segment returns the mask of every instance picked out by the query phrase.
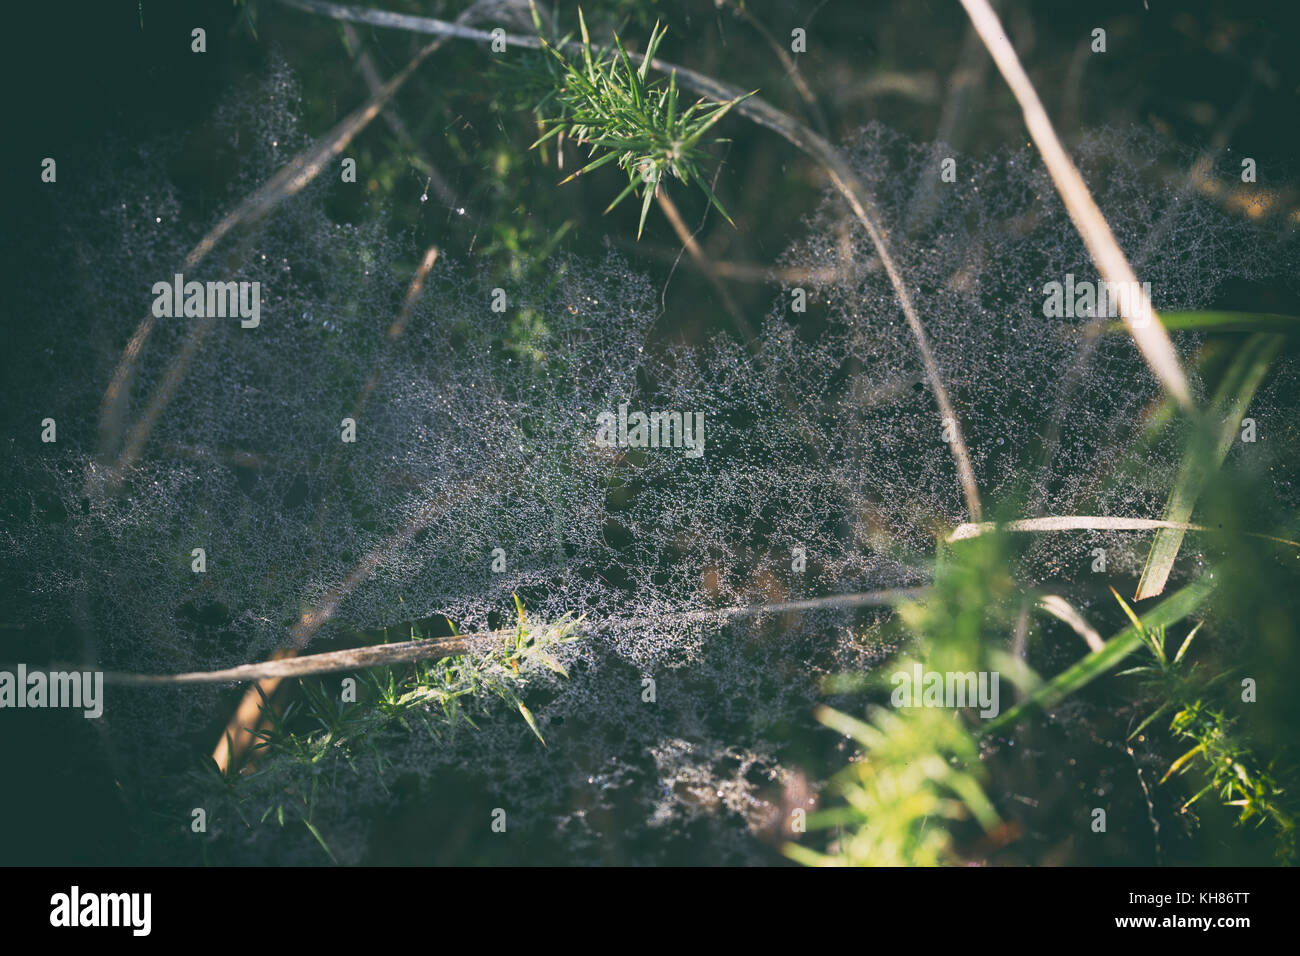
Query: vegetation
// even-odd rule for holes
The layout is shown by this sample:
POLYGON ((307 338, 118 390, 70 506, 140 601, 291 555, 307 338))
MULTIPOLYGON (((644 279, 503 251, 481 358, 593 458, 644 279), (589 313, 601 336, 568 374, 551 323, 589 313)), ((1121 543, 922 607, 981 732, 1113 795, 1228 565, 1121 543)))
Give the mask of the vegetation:
MULTIPOLYGON (((1300 677, 1292 472, 1238 455, 1245 420, 1269 412, 1275 442, 1294 437, 1297 310, 1291 293, 1232 275, 1190 308, 1161 314, 1201 400, 1118 380, 1088 392, 1099 407, 1073 473, 1035 468, 1073 437, 1068 402, 1050 424, 1025 396, 1076 374, 1061 363, 1033 369, 1036 379, 942 381, 923 326, 961 329, 967 295, 1001 303, 1005 289, 980 289, 979 267, 1039 223, 1007 219, 993 199, 978 249, 950 248, 951 234, 927 233, 925 190, 883 179, 849 132, 876 113, 923 144, 949 134, 972 151, 1025 138, 1012 100, 987 104, 981 129, 959 128, 971 106, 905 57, 925 13, 869 43, 871 60, 844 38, 865 11, 827 12, 820 83, 786 53, 784 14, 749 3, 594 1, 573 13, 512 3, 490 8, 510 37, 509 55, 482 62, 493 20, 476 4, 393 2, 369 11, 312 0, 235 0, 230 33, 251 58, 290 35, 302 102, 262 125, 245 120, 238 136, 276 144, 285 115, 322 135, 277 170, 311 169, 293 189, 272 179, 230 215, 228 265, 253 252, 307 183, 335 228, 374 239, 357 285, 310 321, 333 393, 404 402, 419 442, 464 437, 462 410, 509 419, 492 439, 523 458, 420 458, 384 463, 385 494, 437 501, 437 508, 389 509, 335 446, 305 461, 279 460, 268 427, 255 449, 166 447, 166 456, 233 463, 248 528, 278 513, 311 512, 322 539, 336 522, 357 522, 363 532, 300 591, 303 620, 339 604, 444 515, 503 488, 515 494, 570 578, 542 560, 482 602, 514 600, 509 626, 464 624, 481 650, 293 679, 261 697, 251 753, 225 773, 201 755, 233 704, 214 693, 186 729, 195 760, 129 793, 150 812, 131 825, 174 860, 239 861, 239 840, 298 839, 323 863, 357 861, 322 818, 324 798, 367 784, 432 816, 454 805, 467 777, 496 771, 529 799, 571 798, 561 837, 580 847, 635 827, 625 861, 658 840, 704 857, 713 825, 739 834, 752 858, 828 867, 1197 861, 1295 863, 1299 776, 1292 681, 1300 677), (558 467, 549 458, 563 413, 587 411, 566 373, 629 358, 590 346, 603 329, 564 325, 599 304, 567 290, 612 246, 627 249, 658 283, 629 380, 601 377, 599 399, 727 397, 734 419, 709 419, 710 455, 734 453, 744 427, 780 433, 790 458, 757 462, 742 448, 731 495, 685 516, 665 506, 653 539, 629 517, 628 502, 710 461, 642 472, 646 454, 578 445, 558 467), (811 512, 836 493, 852 498, 852 518, 800 531, 885 558, 813 569, 794 585, 759 551, 786 533, 784 506, 744 480, 760 468, 801 473, 796 500, 811 512), (698 628, 670 677, 637 655, 633 640, 591 647, 588 625, 636 634, 635 616, 599 620, 530 610, 592 579, 575 609, 648 588, 658 636, 698 628), (845 454, 855 462, 901 452, 889 487, 863 487, 816 470, 842 415, 863 411, 870 442, 915 400, 935 428, 894 433, 845 454), (1001 707, 893 704, 891 674, 999 674, 1001 707), (447 269, 469 303, 483 289, 509 294, 511 314, 490 329, 472 309, 421 339, 418 305, 447 269), (1077 574, 1046 536, 1131 533, 1108 574, 1077 574), (373 319, 371 274, 412 276, 406 300, 373 307, 399 319, 358 347, 330 324, 373 319), (402 747, 417 738, 452 763, 466 737, 482 740, 485 766, 413 771, 402 747), (1070 484, 1094 510, 1053 516, 1031 511, 1029 491, 1070 484), (449 378, 436 394, 392 373, 405 349, 449 378), (535 796, 537 758, 563 750, 580 773, 535 796), (986 410, 1035 433, 1004 460, 1002 436, 981 431, 986 410), (634 691, 616 701, 572 687, 600 667, 634 691), (1095 850, 1085 813, 1106 808, 1123 849, 1095 850), (318 173, 344 147, 364 175, 347 190, 318 173), (177 817, 202 806, 219 838, 178 834, 177 817), (948 302, 953 314, 913 321, 911 295, 948 302), (618 559, 589 563, 573 542, 600 537, 618 559), (882 598, 866 582, 885 563, 900 581, 882 598), (905 265, 941 260, 948 272, 916 281, 905 265), (808 249, 777 256, 797 229, 818 235, 808 249), (734 595, 760 623, 736 637, 734 595), (613 760, 585 740, 599 731, 626 751, 613 760), (1116 499, 1148 509, 1117 529, 1116 499), (865 319, 847 335, 832 323, 836 308, 865 319), (889 230, 870 201, 912 217, 889 230), (983 405, 949 403, 945 386, 983 397, 983 405), (717 364, 691 364, 701 342, 717 346, 717 364), (343 102, 375 106, 354 129, 343 102), (560 685, 571 691, 564 715, 547 710, 560 685), (877 514, 882 493, 916 502, 877 514), (337 477, 344 493, 330 500, 317 487, 337 477), (826 332, 825 351, 796 351, 826 332), (865 70, 887 91, 864 94, 865 70)), ((194 486, 166 489, 127 460, 108 505, 42 471, 6 505, 41 534, 89 515, 125 513, 87 552, 78 587, 104 555, 147 546, 153 529, 130 523, 164 495, 187 502, 194 486)), ((109 394, 148 424, 187 400, 184 369, 140 347, 145 329, 114 372, 109 394), (132 375, 159 381, 160 411, 131 392, 132 375)), ((202 654, 172 636, 147 655, 149 666, 229 653, 243 608, 224 608, 203 583, 183 607, 202 654)), ((168 160, 203 186, 175 201, 186 217, 213 221, 210 197, 233 187, 225 155, 198 142, 168 160)), ((1079 336, 1087 374, 1143 370, 1123 322, 1097 321, 1079 336)), ((447 617, 349 634, 349 646, 438 641, 459 628, 447 617)), ((437 601, 466 600, 467 581, 433 548, 392 572, 438 580, 437 601)), ((479 559, 488 520, 449 521, 462 566, 479 559)), ((304 288, 324 288, 354 265, 345 242, 310 269, 304 288)), ((1141 115, 1198 115, 1168 78, 1141 115)), ((1059 60, 1075 51, 1074 13, 1043 29, 1059 60)), ((200 493, 188 535, 219 533, 224 515, 200 493)), ((1010 309, 985 344, 1039 334, 1010 309)), ((1019 286, 1037 281, 1036 259, 1065 260, 1061 247, 1026 248, 1019 286)), ((1032 172, 1006 189, 1037 195, 1045 218, 1053 180, 1032 172)), ((1079 110, 1079 86, 1041 91, 1053 115, 1079 110)), ((969 60, 972 33, 937 31, 934 44, 969 60)), ((99 608, 79 591, 63 610, 81 627, 99 608)), ((1150 215, 1151 255, 1164 255, 1166 223, 1150 215)), ((1133 174, 1139 186, 1182 171, 1160 168, 1133 174)), ((280 588, 274 559, 253 588, 280 588)), ((1277 209, 1238 217, 1275 224, 1286 241, 1277 209)), ((204 347, 193 333, 176 350, 187 361, 204 347)), ((139 4, 140 30, 167 14, 139 4)), ((291 649, 307 667, 315 650, 305 639, 291 649)))
MULTIPOLYGON (((942 672, 1000 671, 1020 686, 1021 702, 980 726, 959 712, 941 708, 892 709, 871 705, 867 721, 823 705, 817 721, 854 742, 858 753, 830 781, 839 804, 810 816, 809 828, 826 836, 823 851, 787 842, 786 855, 808 865, 932 865, 984 858, 1015 837, 987 791, 989 740, 1068 702, 1141 648, 1151 660, 1107 679, 1139 678, 1139 699, 1154 710, 1127 736, 1131 742, 1167 714, 1172 741, 1193 745, 1169 764, 1160 782, 1169 785, 1199 772, 1206 782, 1178 808, 1185 815, 1208 792, 1238 811, 1238 822, 1272 826, 1278 860, 1295 860, 1295 812, 1279 779, 1286 754, 1262 760, 1251 748, 1220 692, 1231 669, 1205 680, 1187 655, 1205 620, 1191 628, 1171 657, 1164 646, 1167 628, 1204 611, 1214 589, 1207 573, 1141 617, 1119 598, 1129 624, 1094 652, 1045 681, 1022 659, 997 650, 999 635, 1021 626, 1032 595, 1017 586, 1008 535, 992 534, 941 549, 924 597, 897 606, 894 641, 911 649, 894 664, 942 672)), ((607 45, 594 46, 585 14, 577 11, 579 37, 548 37, 536 4, 529 4, 540 50, 500 69, 513 103, 533 111, 540 135, 530 144, 545 164, 562 165, 566 140, 586 152, 586 162, 561 181, 553 194, 608 165, 616 165, 627 182, 603 210, 608 214, 634 193, 641 199, 635 235, 641 240, 653 201, 670 178, 697 188, 709 206, 735 225, 710 183, 714 127, 750 94, 716 102, 704 96, 686 104, 675 71, 653 77, 651 66, 668 32, 658 21, 649 30, 643 53, 631 55, 614 27, 607 45)), ((383 755, 372 743, 381 727, 448 735, 492 698, 512 705, 542 741, 536 720, 518 695, 517 684, 533 662, 565 673, 546 648, 575 636, 576 621, 532 629, 519 600, 516 636, 500 650, 476 658, 454 657, 397 674, 391 667, 364 672, 357 702, 342 704, 318 682, 303 680, 300 696, 281 713, 267 705, 254 780, 341 757, 352 769, 364 753, 382 771, 383 755)), ((1206 310, 1169 315, 1168 328, 1234 335, 1251 332, 1223 369, 1205 421, 1194 427, 1163 518, 1185 526, 1232 444, 1237 426, 1297 322, 1292 316, 1206 310)), ((574 220, 547 239, 534 231, 532 215, 517 227, 501 202, 482 215, 494 233, 483 252, 507 254, 512 277, 519 280, 521 260, 536 272, 574 220)), ((1139 598, 1161 593, 1186 531, 1165 527, 1157 531, 1139 587, 1139 598)), ((545 319, 526 308, 515 322, 507 349, 523 356, 546 332, 545 319)), ((1139 439, 1148 446, 1176 419, 1177 411, 1167 400, 1139 439)), ((518 156, 505 149, 490 158, 502 181, 521 168, 518 156)), ((881 681, 848 673, 827 684, 828 693, 881 681)), ((306 795, 298 788, 303 822, 325 847, 310 820, 315 781, 306 795)), ((276 801, 261 814, 284 822, 285 803, 276 801)), ((553 191, 533 187, 522 202, 539 203, 553 191)))
MULTIPOLYGON (((274 820, 281 827, 299 820, 332 859, 334 855, 312 819, 319 786, 343 772, 374 774, 382 780, 386 768, 384 732, 425 733, 435 738, 452 737, 463 724, 477 730, 475 719, 491 714, 493 701, 502 701, 521 716, 542 747, 546 744, 535 718, 522 697, 532 671, 541 666, 567 679, 567 671, 552 654, 558 646, 579 639, 581 620, 562 619, 548 624, 531 622, 516 595, 517 620, 511 632, 482 653, 457 655, 404 667, 382 666, 339 678, 340 686, 313 677, 296 680, 298 694, 281 709, 262 695, 261 720, 248 764, 226 777, 212 765, 208 771, 219 776, 235 810, 246 825, 274 820)), ((418 626, 411 624, 410 639, 425 639, 418 626)))

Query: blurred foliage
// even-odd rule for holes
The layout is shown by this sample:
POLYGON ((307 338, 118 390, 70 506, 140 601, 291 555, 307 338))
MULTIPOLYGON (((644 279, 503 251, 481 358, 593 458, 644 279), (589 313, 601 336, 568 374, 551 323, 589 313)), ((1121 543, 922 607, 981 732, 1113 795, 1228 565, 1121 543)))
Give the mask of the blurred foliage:
MULTIPOLYGON (((318 792, 343 770, 385 776, 385 731, 424 732, 438 739, 454 735, 463 724, 477 730, 475 719, 493 714, 492 703, 500 701, 519 714, 542 746, 546 745, 536 719, 522 698, 532 673, 542 667, 567 679, 568 673, 552 653, 561 645, 579 639, 581 620, 568 618, 549 623, 530 621, 519 598, 515 597, 517 619, 511 632, 490 649, 397 667, 376 667, 352 675, 356 683, 355 700, 350 701, 319 678, 300 678, 296 683, 299 692, 282 709, 264 697, 249 766, 242 772, 223 777, 213 764, 195 778, 203 792, 224 791, 234 812, 247 827, 273 819, 282 827, 300 821, 333 860, 334 854, 312 820, 318 792)), ((426 638, 417 625, 410 625, 410 640, 426 638)))
MULTIPOLYGON (((808 820, 809 829, 838 828, 828 855, 789 843, 785 853, 797 861, 813 865, 923 866, 959 862, 950 825, 972 817, 987 834, 1000 826, 998 814, 982 786, 987 775, 981 765, 979 736, 958 709, 910 705, 903 709, 873 708, 868 723, 827 707, 818 711, 818 721, 855 741, 860 750, 831 784, 845 805, 814 814, 808 820)), ((1016 589, 1007 571, 1008 542, 1003 535, 991 534, 955 544, 941 553, 934 582, 921 600, 900 604, 897 617, 913 650, 878 669, 879 682, 896 673, 911 675, 915 664, 925 673, 963 673, 998 670, 995 637, 1015 618, 1016 589)), ((919 697, 922 688, 911 686, 911 693, 919 697)))

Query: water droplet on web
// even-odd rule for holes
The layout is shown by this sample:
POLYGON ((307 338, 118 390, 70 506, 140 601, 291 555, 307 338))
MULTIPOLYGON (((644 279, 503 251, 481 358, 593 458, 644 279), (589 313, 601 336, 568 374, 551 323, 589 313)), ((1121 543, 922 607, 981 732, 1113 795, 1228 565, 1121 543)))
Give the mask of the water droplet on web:
MULTIPOLYGON (((587 612, 590 631, 562 653, 572 678, 546 686, 548 716, 587 715, 592 740, 526 758, 517 721, 492 720, 448 745, 411 737, 384 755, 422 779, 450 766, 479 768, 536 820, 563 813, 572 779, 610 781, 680 822, 699 795, 748 799, 718 759, 748 748, 775 765, 778 750, 752 716, 760 708, 773 722, 807 720, 822 676, 793 656, 812 647, 827 670, 862 662, 842 611, 810 613, 772 641, 754 642, 750 624, 679 616, 764 598, 766 580, 788 580, 790 550, 815 529, 833 529, 819 545, 823 594, 917 583, 896 550, 933 554, 933 526, 966 520, 952 457, 936 446, 935 403, 884 272, 867 268, 818 288, 819 324, 786 336, 780 322, 757 326, 752 345, 727 337, 667 347, 658 335, 659 287, 615 256, 590 261, 556 255, 542 283, 520 283, 518 296, 547 321, 523 350, 508 315, 491 314, 473 264, 442 256, 397 347, 383 338, 406 294, 414 251, 380 221, 340 226, 308 192, 277 210, 244 271, 262 280, 281 261, 284 312, 300 311, 300 329, 213 337, 185 374, 183 414, 162 415, 138 465, 133 497, 99 504, 56 538, 47 525, 19 528, 0 542, 55 617, 74 607, 93 606, 105 664, 121 670, 200 670, 264 659, 285 637, 271 622, 297 619, 373 554, 375 572, 359 576, 314 640, 446 614, 463 631, 482 629, 520 593, 535 620, 587 612), (238 615, 218 647, 177 641, 179 611, 195 585, 189 576, 114 574, 123 566, 149 567, 196 535, 240 573, 212 574, 202 584, 238 615), (597 416, 626 402, 632 411, 703 413, 703 469, 676 447, 592 455, 597 416), (622 669, 601 667, 611 658, 651 673, 679 665, 712 694, 701 696, 699 734, 669 747, 682 722, 639 705, 622 669), (358 454, 338 455, 337 407, 349 408, 372 380, 358 454), (176 448, 257 454, 256 469, 177 457, 176 448), (650 775, 617 760, 654 747, 663 753, 650 775), (499 544, 509 553, 508 571, 489 575, 481 558, 499 544), (704 741, 715 727, 744 727, 744 740, 704 741), (68 553, 81 555, 75 584, 65 568, 68 553)), ((1062 393, 1079 339, 1069 326, 1042 319, 1042 283, 1088 259, 1055 197, 1031 195, 1042 165, 1021 155, 972 160, 981 189, 952 195, 909 239, 907 188, 880 194, 881 213, 963 428, 986 500, 1012 489, 1055 419, 1063 436, 1030 506, 1049 513, 1159 514, 1178 460, 1165 449, 1143 457, 1143 485, 1115 481, 1095 490, 1087 479, 1118 465, 1117 440, 1138 426, 1155 390, 1128 340, 1104 338, 1071 397, 1062 393)), ((1092 176, 1117 236, 1157 295, 1185 307, 1210 301, 1224 276, 1274 263, 1201 198, 1172 203, 1139 164, 1112 177, 1092 176), (1175 211, 1157 251, 1143 253, 1154 212, 1175 211), (1170 236, 1225 236, 1176 256, 1165 254, 1170 236)), ((194 728, 226 717, 219 692, 123 697, 121 740, 187 757, 151 728, 194 728)), ((868 182, 918 182, 931 153, 875 129, 843 146, 868 182)), ((70 340, 76 302, 136 303, 140 268, 119 245, 100 254, 120 269, 88 270, 50 333, 70 340)), ((784 264, 807 269, 836 265, 843 200, 831 195, 806 227, 794 226, 784 264)), ((157 257, 183 262, 195 223, 164 198, 131 210, 167 212, 168 230, 156 230, 157 257)), ((342 773, 349 786, 318 811, 339 825, 361 801, 387 799, 376 781, 342 773)), ((1064 533, 1029 542, 1027 564, 1062 567, 1081 539, 1064 533)), ((39 460, 10 465, 77 496, 95 449, 84 448, 86 464, 55 478, 39 460)), ((170 352, 151 341, 136 386, 143 402, 165 377, 170 352)), ((55 397, 94 409, 106 383, 84 376, 55 397)), ((1131 148, 1124 134, 1107 133, 1082 150, 1083 166, 1131 148)), ((138 314, 108 308, 111 338, 129 342, 138 314)), ((251 189, 277 167, 262 136, 251 189)), ((855 235, 847 255, 861 264, 875 261, 866 236, 855 235)), ((1297 466, 1278 451, 1276 486, 1285 490, 1297 466)), ((280 130, 295 107, 281 103, 270 114, 280 130)), ((99 209, 117 206, 118 192, 101 196, 99 209)), ((1197 558, 1189 535, 1184 570, 1197 558)))

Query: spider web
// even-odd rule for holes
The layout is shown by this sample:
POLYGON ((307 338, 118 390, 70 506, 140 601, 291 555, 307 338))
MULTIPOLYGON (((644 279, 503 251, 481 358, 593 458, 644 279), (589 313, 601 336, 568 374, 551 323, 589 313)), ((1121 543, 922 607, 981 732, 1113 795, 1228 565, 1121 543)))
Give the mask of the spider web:
MULTIPOLYGON (((107 479, 124 436, 96 434, 103 392, 159 281, 168 281, 210 222, 165 185, 168 148, 119 146, 132 161, 66 211, 66 244, 56 252, 73 288, 44 306, 41 354, 6 360, 25 421, 57 420, 57 444, 11 436, 4 469, 6 576, 18 616, 49 632, 51 658, 91 660, 106 671, 173 672, 221 668, 263 659, 285 644, 305 615, 328 605, 305 645, 446 616, 465 633, 507 624, 516 593, 537 620, 586 614, 585 639, 563 651, 572 679, 534 678, 547 751, 514 719, 444 742, 399 733, 382 742, 384 772, 336 772, 315 818, 341 860, 364 860, 374 820, 357 809, 393 806, 392 779, 428 789, 465 769, 520 828, 550 833, 568 859, 608 859, 616 832, 651 859, 672 860, 689 839, 708 839, 727 862, 754 861, 802 779, 788 724, 806 724, 822 675, 873 666, 893 648, 869 637, 885 612, 836 608, 738 619, 727 607, 925 584, 937 539, 969 516, 914 342, 865 235, 831 193, 801 227, 781 263, 834 277, 806 287, 808 312, 793 312, 794 286, 780 290, 751 344, 722 334, 690 347, 659 336, 659 295, 652 279, 613 253, 600 261, 557 255, 544 283, 506 288, 506 311, 493 311, 494 283, 471 263, 439 259, 395 335, 419 248, 377 216, 362 226, 334 221, 326 211, 334 185, 321 176, 251 233, 229 237, 185 279, 261 282, 261 326, 219 319, 201 340, 136 459, 115 488, 107 479), (627 403, 632 410, 703 412, 705 450, 605 448, 595 441, 597 416, 627 403), (356 442, 340 441, 342 419, 356 419, 356 442), (191 572, 192 548, 205 549, 206 572, 191 572), (643 678, 656 679, 657 702, 642 701, 643 678)), ((893 251, 927 329, 986 502, 1012 502, 1018 513, 1159 517, 1186 439, 1180 427, 1126 459, 1160 391, 1126 335, 1087 338, 1082 320, 1043 318, 1044 283, 1097 276, 1034 153, 958 158, 958 182, 912 192, 894 185, 927 181, 945 150, 870 127, 842 146, 877 197, 893 251)), ((1296 230, 1227 213, 1188 176, 1197 158, 1138 130, 1098 130, 1073 151, 1115 233, 1161 311, 1217 305, 1225 284, 1295 282, 1296 230)), ((231 708, 227 688, 111 689, 104 724, 123 773, 154 799, 186 799, 166 775, 193 760, 231 708)), ((231 206, 309 142, 297 123, 297 85, 279 66, 254 98, 223 116, 242 170, 231 182, 231 206)), ((1229 462, 1269 476, 1275 498, 1255 503, 1261 523, 1296 506, 1295 362, 1285 359, 1252 410, 1267 440, 1235 447, 1229 462)), ((1090 532, 1036 537, 1016 571, 1022 583, 1065 586, 1087 574, 1093 548, 1106 548, 1114 575, 1140 572, 1150 535, 1090 532)), ((139 422, 189 342, 195 319, 159 319, 127 380, 126 421, 139 422)), ((310 837, 242 826, 215 812, 212 832, 238 861, 318 859, 310 837)), ((1201 402, 1197 335, 1175 340, 1201 402)), ((1189 536, 1175 576, 1203 559, 1189 536)), ((1232 183, 1232 157, 1202 176, 1232 183)))

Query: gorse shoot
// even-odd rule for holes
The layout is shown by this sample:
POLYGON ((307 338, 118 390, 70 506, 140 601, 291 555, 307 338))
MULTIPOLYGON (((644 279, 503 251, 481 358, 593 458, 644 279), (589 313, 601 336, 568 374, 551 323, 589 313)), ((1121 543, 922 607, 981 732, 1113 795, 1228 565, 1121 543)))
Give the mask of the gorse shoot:
MULTIPOLYGON (((477 702, 481 711, 488 699, 501 699, 517 708, 538 740, 545 744, 534 717, 519 696, 530 668, 540 665, 566 678, 568 673, 552 653, 557 645, 577 640, 580 620, 565 617, 550 625, 529 624, 521 601, 515 597, 518 622, 501 646, 479 655, 461 655, 412 664, 409 670, 386 667, 361 672, 359 689, 366 688, 355 702, 345 703, 318 681, 301 681, 303 701, 291 704, 278 719, 271 708, 263 709, 272 729, 258 733, 264 748, 293 754, 314 762, 332 749, 363 742, 366 732, 394 721, 409 731, 416 720, 435 736, 454 731, 462 720, 473 726, 469 704, 477 702), (316 727, 300 735, 287 731, 290 716, 304 717, 316 727)), ((413 624, 410 635, 416 640, 422 636, 413 624)))
POLYGON ((881 866, 932 866, 957 861, 946 822, 973 817, 988 831, 1001 821, 982 787, 978 743, 957 714, 935 708, 900 713, 876 707, 869 723, 824 706, 816 714, 821 723, 852 738, 863 752, 833 780, 833 789, 845 800, 845 806, 809 816, 809 829, 839 825, 843 828, 831 854, 822 854, 797 844, 786 844, 786 855, 807 865, 881 866))
MULTIPOLYGON (((1002 822, 983 786, 986 775, 981 763, 979 737, 966 723, 960 710, 926 706, 897 710, 876 706, 867 722, 824 706, 815 714, 821 723, 855 740, 861 753, 835 777, 832 786, 845 805, 809 816, 809 829, 839 825, 841 833, 826 855, 795 844, 786 844, 787 856, 809 865, 929 866, 960 861, 948 824, 973 817, 987 834, 1002 822)), ((1015 586, 1005 571, 1005 540, 994 534, 957 545, 937 563, 935 581, 924 602, 907 602, 898 607, 898 621, 909 633, 906 637, 927 669, 953 672, 983 669, 988 659, 984 640, 992 622, 1004 621, 1015 586)), ((901 656, 880 674, 909 669, 912 662, 901 656)))
POLYGON ((1223 804, 1238 810, 1237 824, 1255 820, 1259 826, 1270 822, 1276 829, 1276 854, 1280 862, 1294 863, 1296 854, 1295 811, 1287 792, 1274 775, 1274 766, 1262 764, 1237 726, 1238 720, 1209 698, 1213 691, 1233 672, 1231 668, 1210 679, 1202 679, 1186 656, 1202 625, 1195 625, 1171 657, 1167 648, 1165 627, 1148 628, 1116 592, 1115 597, 1135 627, 1152 662, 1119 673, 1141 678, 1146 693, 1161 703, 1129 736, 1130 741, 1168 711, 1174 711, 1169 727, 1176 740, 1193 745, 1172 762, 1161 780, 1162 784, 1199 767, 1209 781, 1181 806, 1180 812, 1187 813, 1202 796, 1214 790, 1223 804))
POLYGON ((1171 721, 1170 729, 1179 739, 1193 743, 1192 747, 1173 762, 1161 782, 1186 772, 1198 765, 1210 782, 1182 805, 1181 812, 1187 812, 1206 792, 1215 791, 1224 805, 1236 808, 1238 825, 1254 820, 1257 825, 1272 824, 1276 830, 1275 851, 1279 862, 1293 865, 1296 859, 1296 827, 1294 802, 1275 776, 1272 764, 1264 765, 1243 739, 1236 726, 1237 720, 1201 700, 1192 700, 1179 709, 1171 721))
MULTIPOLYGON (((666 175, 699 187, 713 206, 731 223, 730 218, 702 172, 702 164, 710 158, 704 144, 725 141, 717 138, 705 140, 705 135, 743 96, 720 104, 701 99, 683 108, 674 71, 667 80, 647 80, 648 71, 667 30, 656 23, 639 66, 635 66, 616 33, 611 47, 593 50, 585 20, 579 10, 581 33, 581 60, 577 64, 565 54, 568 37, 554 45, 541 38, 550 90, 536 106, 541 126, 550 128, 533 144, 534 148, 563 133, 590 150, 593 159, 563 182, 615 161, 628 176, 628 184, 604 210, 608 212, 634 191, 643 198, 637 235, 639 239, 656 190, 666 175)), ((540 37, 541 23, 534 6, 533 15, 540 37)))
POLYGON ((1132 624, 1141 643, 1151 654, 1153 662, 1119 672, 1117 676, 1139 676, 1150 693, 1164 701, 1158 709, 1142 721, 1129 736, 1130 740, 1139 734, 1152 722, 1186 697, 1191 688, 1202 686, 1195 676, 1196 666, 1185 661, 1186 655, 1202 624, 1194 626, 1171 658, 1166 650, 1166 628, 1162 626, 1147 627, 1112 587, 1112 592, 1132 624))
MULTIPOLYGON (((437 740, 451 737, 462 722, 476 728, 475 716, 487 713, 492 699, 503 701, 518 711, 536 738, 545 745, 537 720, 520 696, 538 665, 567 678, 567 671, 552 654, 558 646, 578 639, 581 620, 565 617, 551 624, 529 622, 521 601, 515 596, 517 624, 498 646, 480 654, 460 655, 403 667, 373 668, 356 674, 355 694, 340 694, 338 683, 315 679, 299 679, 300 694, 281 709, 263 696, 260 727, 255 730, 254 765, 244 773, 225 780, 237 813, 251 824, 248 807, 262 808, 260 822, 273 815, 284 827, 286 812, 302 822, 333 860, 334 854, 312 820, 319 784, 332 780, 344 766, 359 773, 358 760, 369 759, 382 779, 385 765, 382 734, 390 729, 405 733, 422 729, 437 740)), ((409 631, 413 640, 423 637, 414 623, 409 631)))

